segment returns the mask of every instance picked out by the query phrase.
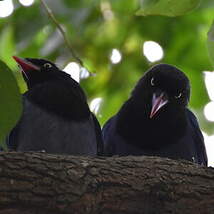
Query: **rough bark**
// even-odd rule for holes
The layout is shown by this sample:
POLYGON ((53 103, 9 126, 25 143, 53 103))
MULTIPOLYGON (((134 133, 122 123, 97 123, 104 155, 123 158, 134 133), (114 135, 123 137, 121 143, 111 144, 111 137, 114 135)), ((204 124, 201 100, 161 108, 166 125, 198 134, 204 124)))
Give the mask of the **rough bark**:
POLYGON ((11 153, 0 153, 0 213, 8 214, 47 213, 53 214, 57 213, 68 213, 89 214, 87 213, 136 214, 140 213, 147 214, 166 214, 170 213, 175 214, 179 213, 186 214, 210 214, 214 213, 214 168, 207 168, 185 161, 178 161, 155 157, 128 157, 96 158, 54 155, 42 153, 11 153))

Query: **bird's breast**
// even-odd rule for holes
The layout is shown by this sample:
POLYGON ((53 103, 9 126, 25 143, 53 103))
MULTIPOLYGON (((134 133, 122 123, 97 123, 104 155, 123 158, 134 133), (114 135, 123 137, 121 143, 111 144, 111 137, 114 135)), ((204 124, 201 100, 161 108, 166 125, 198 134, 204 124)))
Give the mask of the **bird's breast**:
POLYGON ((125 117, 121 118, 116 122, 118 122, 117 127, 118 132, 123 138, 127 139, 127 142, 141 147, 146 148, 158 149, 167 145, 176 143, 185 135, 187 123, 185 117, 181 117, 177 114, 176 116, 172 116, 166 115, 163 112, 151 119, 142 114, 142 117, 138 116, 125 117))
POLYGON ((68 84, 63 84, 63 82, 49 82, 49 83, 38 85, 39 86, 33 88, 26 92, 24 96, 32 103, 49 113, 56 115, 65 119, 66 120, 83 120, 89 117, 90 116, 90 112, 89 108, 85 99, 82 95, 78 90, 79 89, 74 89, 68 84))

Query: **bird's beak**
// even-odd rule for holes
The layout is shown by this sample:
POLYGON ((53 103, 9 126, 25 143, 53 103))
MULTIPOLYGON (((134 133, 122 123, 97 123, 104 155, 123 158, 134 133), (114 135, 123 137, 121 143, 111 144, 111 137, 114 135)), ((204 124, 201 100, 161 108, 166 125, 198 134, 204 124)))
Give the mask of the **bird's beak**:
POLYGON ((150 115, 150 119, 165 105, 169 102, 168 101, 166 93, 163 92, 159 95, 158 96, 155 92, 153 95, 152 100, 152 107, 150 115))
POLYGON ((24 72, 26 72, 30 70, 40 70, 39 67, 33 64, 25 59, 14 56, 13 55, 13 59, 16 61, 23 71, 24 72))

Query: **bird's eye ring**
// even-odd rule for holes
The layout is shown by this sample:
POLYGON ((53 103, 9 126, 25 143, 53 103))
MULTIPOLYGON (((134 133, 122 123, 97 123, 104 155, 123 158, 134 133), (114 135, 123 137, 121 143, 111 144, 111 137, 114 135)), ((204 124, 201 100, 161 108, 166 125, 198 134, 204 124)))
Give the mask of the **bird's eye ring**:
POLYGON ((174 97, 177 99, 180 98, 182 95, 182 93, 180 93, 174 97))
POLYGON ((152 76, 151 81, 151 85, 154 86, 155 85, 154 82, 154 78, 152 76))
POLYGON ((49 63, 45 63, 44 66, 44 68, 51 68, 53 66, 49 63))

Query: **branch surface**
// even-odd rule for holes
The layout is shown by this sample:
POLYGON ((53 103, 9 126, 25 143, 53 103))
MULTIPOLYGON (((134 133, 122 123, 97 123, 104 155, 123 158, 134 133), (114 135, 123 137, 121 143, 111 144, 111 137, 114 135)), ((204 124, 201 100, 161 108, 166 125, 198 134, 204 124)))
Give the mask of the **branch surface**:
POLYGON ((132 214, 144 213, 149 214, 173 213, 192 214, 210 214, 214 213, 214 168, 208 168, 197 165, 187 161, 177 161, 164 158, 152 157, 135 157, 131 156, 125 157, 97 158, 73 156, 54 155, 43 153, 36 153, 28 152, 24 153, 12 152, 2 152, 0 155, 0 213, 9 214, 23 214, 32 213, 49 214, 70 213, 87 214, 91 213, 132 214))

